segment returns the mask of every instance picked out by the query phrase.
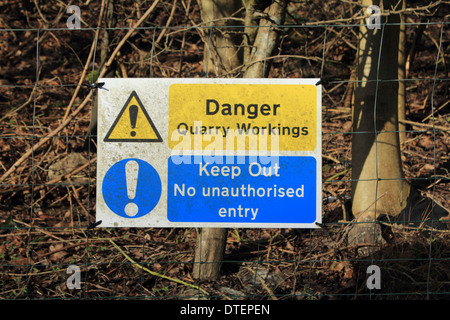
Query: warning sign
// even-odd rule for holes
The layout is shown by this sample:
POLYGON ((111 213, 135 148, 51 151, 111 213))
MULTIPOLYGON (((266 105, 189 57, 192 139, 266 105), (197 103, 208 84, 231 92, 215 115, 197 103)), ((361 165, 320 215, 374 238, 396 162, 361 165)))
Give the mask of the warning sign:
POLYGON ((286 79, 138 78, 114 79, 99 79, 107 90, 98 90, 98 128, 96 208, 96 221, 101 222, 97 227, 176 227, 201 228, 205 227, 236 228, 318 228, 322 220, 322 177, 321 86, 318 79, 286 79))
POLYGON ((106 142, 162 142, 162 139, 160 135, 152 121, 135 91, 133 91, 120 112, 115 121, 111 127, 104 140, 106 142))
MULTIPOLYGON (((312 151, 316 149, 317 141, 317 87, 312 84, 307 85, 291 84, 240 84, 182 83, 171 85, 169 93, 169 132, 175 137, 187 137, 191 140, 190 144, 192 149, 206 149, 210 143, 194 143, 199 138, 208 141, 214 141, 216 149, 229 149, 230 143, 234 150, 253 150, 250 144, 253 140, 256 149, 263 143, 267 145, 269 150, 277 149, 281 151, 312 151), (245 138, 245 143, 241 143, 241 138, 245 138)), ((178 139, 173 139, 169 141, 169 148, 177 148, 178 139)))
POLYGON ((192 159, 191 164, 176 164, 170 158, 168 170, 168 199, 167 216, 170 221, 177 222, 244 223, 314 223, 317 218, 317 193, 316 189, 317 161, 313 156, 282 156, 272 164, 263 164, 260 159, 252 160, 247 156, 244 163, 239 164, 237 160, 232 164, 202 162, 196 165, 192 159))
POLYGON ((102 192, 105 202, 112 212, 124 218, 138 218, 147 214, 155 207, 159 200, 162 188, 159 176, 155 169, 148 162, 138 159, 130 158, 119 161, 109 168, 103 180, 102 192))

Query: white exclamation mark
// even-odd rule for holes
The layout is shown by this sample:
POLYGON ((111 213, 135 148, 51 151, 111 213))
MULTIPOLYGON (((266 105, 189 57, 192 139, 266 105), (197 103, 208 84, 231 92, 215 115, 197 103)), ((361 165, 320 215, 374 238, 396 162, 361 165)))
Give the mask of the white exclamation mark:
POLYGON ((137 180, 138 178, 139 166, 138 162, 131 160, 126 163, 125 168, 126 179, 127 187, 127 194, 130 201, 125 207, 125 213, 131 217, 135 216, 138 212, 138 206, 131 201, 136 197, 137 180))

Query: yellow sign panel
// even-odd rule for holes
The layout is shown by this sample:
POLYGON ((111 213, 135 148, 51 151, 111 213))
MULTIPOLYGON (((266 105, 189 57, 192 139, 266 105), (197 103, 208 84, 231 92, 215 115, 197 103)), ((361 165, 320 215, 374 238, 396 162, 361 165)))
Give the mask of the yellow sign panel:
POLYGON ((156 128, 135 91, 133 91, 104 139, 105 142, 162 142, 162 138, 156 128))
POLYGON ((315 150, 317 143, 317 89, 314 85, 266 84, 171 84, 169 91, 169 147, 194 150, 252 150, 311 151, 315 150))

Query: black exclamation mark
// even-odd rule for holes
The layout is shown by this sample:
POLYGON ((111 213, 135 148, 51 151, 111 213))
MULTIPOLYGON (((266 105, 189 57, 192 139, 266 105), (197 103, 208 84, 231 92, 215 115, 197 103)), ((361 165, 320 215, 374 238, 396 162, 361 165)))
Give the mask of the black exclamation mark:
MULTIPOLYGON (((135 129, 136 125, 136 122, 139 109, 138 106, 134 105, 131 105, 129 109, 130 120, 131 128, 134 129, 135 129)), ((135 131, 131 131, 131 135, 133 138, 136 134, 136 132, 135 131)))

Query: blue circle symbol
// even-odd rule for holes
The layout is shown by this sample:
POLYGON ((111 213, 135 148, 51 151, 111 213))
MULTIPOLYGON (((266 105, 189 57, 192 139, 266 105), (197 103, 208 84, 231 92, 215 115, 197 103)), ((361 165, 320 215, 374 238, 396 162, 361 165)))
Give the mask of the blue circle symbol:
POLYGON ((158 173, 150 164, 143 160, 132 158, 128 158, 120 161, 113 165, 107 172, 103 180, 102 191, 104 200, 108 207, 116 214, 125 218, 138 218, 147 214, 153 210, 158 203, 162 192, 162 184, 158 173), (134 167, 131 171, 128 167, 134 167))

